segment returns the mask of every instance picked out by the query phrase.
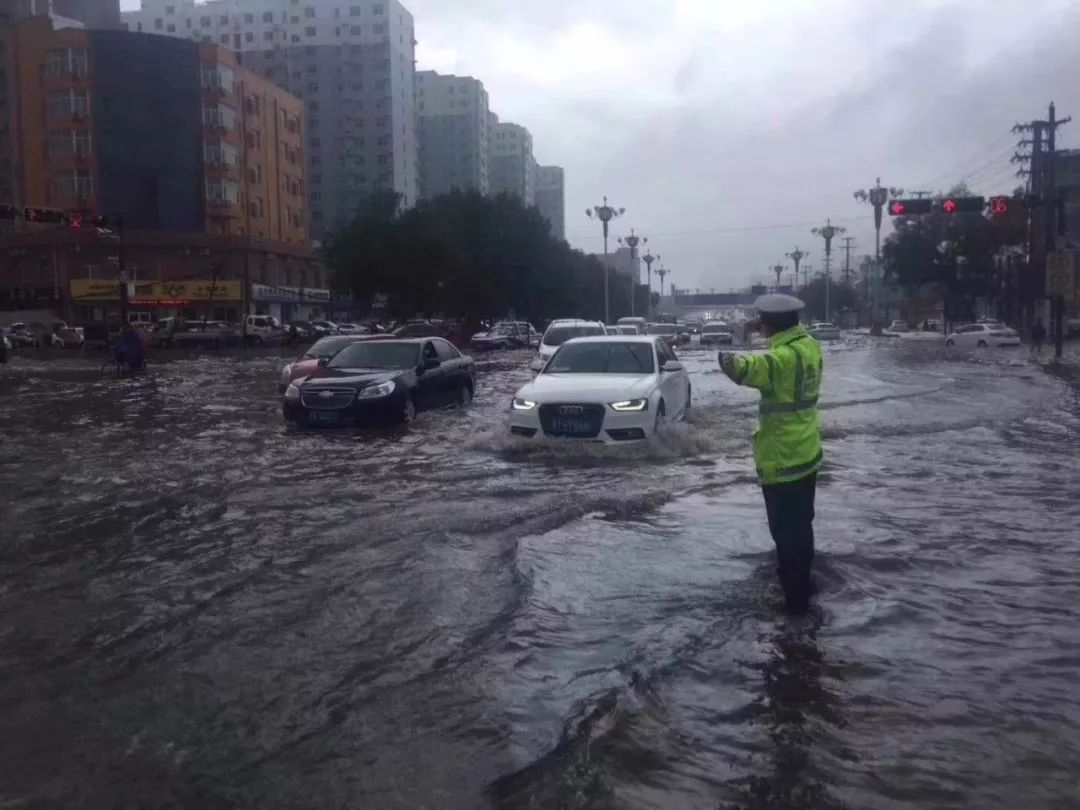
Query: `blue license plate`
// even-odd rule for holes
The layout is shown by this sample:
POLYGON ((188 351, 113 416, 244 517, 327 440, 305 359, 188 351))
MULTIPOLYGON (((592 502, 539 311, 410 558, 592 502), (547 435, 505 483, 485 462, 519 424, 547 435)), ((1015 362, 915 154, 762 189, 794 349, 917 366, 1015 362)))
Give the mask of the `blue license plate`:
POLYGON ((309 412, 308 417, 309 422, 321 424, 336 424, 338 421, 338 411, 324 411, 314 410, 309 412))
POLYGON ((566 419, 553 419, 551 424, 554 431, 567 434, 589 434, 593 432, 593 426, 588 420, 566 419))

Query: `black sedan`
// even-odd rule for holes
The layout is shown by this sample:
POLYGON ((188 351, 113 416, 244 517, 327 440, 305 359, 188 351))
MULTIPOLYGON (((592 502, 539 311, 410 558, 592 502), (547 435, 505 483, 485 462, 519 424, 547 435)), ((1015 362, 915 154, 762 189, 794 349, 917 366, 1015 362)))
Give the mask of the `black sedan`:
POLYGON ((363 426, 411 422, 418 412, 453 405, 464 407, 470 403, 475 389, 475 367, 471 358, 463 355, 449 342, 441 338, 389 339, 355 342, 343 348, 331 360, 319 362, 319 367, 305 380, 289 384, 283 399, 283 414, 287 420, 314 426, 363 426))

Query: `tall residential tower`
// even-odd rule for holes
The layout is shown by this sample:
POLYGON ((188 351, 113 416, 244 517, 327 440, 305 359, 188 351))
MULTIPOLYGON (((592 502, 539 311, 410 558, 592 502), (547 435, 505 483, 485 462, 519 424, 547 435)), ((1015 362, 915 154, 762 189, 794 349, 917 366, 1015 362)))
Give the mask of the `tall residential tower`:
POLYGON ((427 199, 457 189, 472 189, 486 195, 490 188, 490 116, 488 95, 481 81, 467 76, 442 75, 434 71, 419 71, 417 75, 421 177, 421 195, 427 199))

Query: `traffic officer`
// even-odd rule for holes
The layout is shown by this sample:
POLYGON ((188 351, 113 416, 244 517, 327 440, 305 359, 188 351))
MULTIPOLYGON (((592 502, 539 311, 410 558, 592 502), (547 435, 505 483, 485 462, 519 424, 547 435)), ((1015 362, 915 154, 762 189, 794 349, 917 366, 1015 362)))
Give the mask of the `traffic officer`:
POLYGON ((817 341, 799 324, 799 313, 805 306, 800 299, 784 294, 767 294, 754 301, 762 331, 768 339, 768 351, 763 354, 741 355, 720 353, 719 362, 723 371, 736 383, 760 391, 759 425, 754 434, 754 457, 764 497, 770 531, 777 549, 778 573, 785 595, 787 612, 797 614, 806 613, 813 587, 809 576, 814 554, 813 518, 817 473, 823 461, 819 415, 817 405, 822 376, 822 355, 817 341))

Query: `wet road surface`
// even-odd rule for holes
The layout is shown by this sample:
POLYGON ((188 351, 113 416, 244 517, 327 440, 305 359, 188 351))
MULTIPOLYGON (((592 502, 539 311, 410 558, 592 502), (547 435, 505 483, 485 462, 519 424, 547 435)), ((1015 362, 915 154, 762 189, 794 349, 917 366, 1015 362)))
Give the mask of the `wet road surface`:
POLYGON ((1031 364, 1021 352, 946 355, 937 344, 854 338, 826 348, 824 415, 828 467, 818 486, 819 606, 807 620, 782 618, 770 541, 749 455, 756 396, 726 382, 709 353, 684 352, 695 390, 693 416, 652 447, 525 449, 504 435, 504 411, 515 388, 529 377, 524 353, 484 357, 472 408, 422 415, 410 431, 306 432, 282 424, 274 389, 281 357, 179 359, 155 364, 151 377, 102 383, 96 361, 20 354, 0 372, 0 807, 515 808, 1067 808, 1080 802, 1080 701, 1075 686, 1080 656, 1080 403, 1076 376, 1031 364))

